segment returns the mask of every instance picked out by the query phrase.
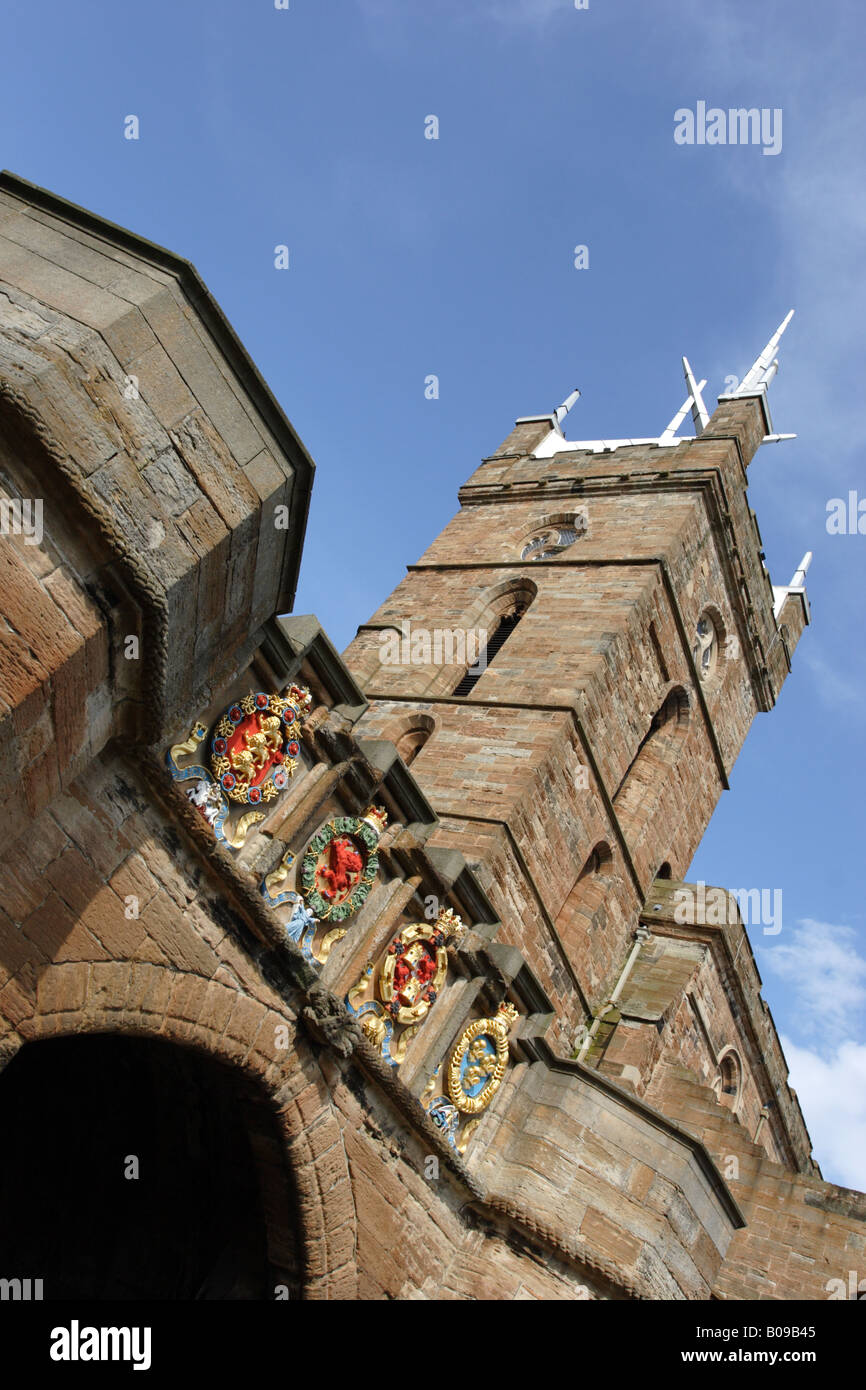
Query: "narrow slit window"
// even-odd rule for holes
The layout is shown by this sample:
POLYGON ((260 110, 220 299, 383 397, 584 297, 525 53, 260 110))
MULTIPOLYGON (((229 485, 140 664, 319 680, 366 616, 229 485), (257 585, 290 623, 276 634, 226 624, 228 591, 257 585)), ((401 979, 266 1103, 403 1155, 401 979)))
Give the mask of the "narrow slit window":
POLYGON ((468 669, 455 688, 453 694, 461 697, 469 695, 486 669, 494 659, 514 630, 523 615, 521 610, 502 619, 473 666, 468 669))

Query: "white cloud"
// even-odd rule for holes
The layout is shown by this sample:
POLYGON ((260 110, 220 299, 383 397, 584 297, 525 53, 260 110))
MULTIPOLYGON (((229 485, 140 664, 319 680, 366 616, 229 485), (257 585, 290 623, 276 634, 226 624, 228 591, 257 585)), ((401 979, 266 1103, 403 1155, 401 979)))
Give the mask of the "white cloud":
POLYGON ((834 1034, 837 1038, 851 1033, 853 1019, 862 1019, 863 1006, 866 1002, 866 960, 857 950, 858 935, 853 927, 803 919, 797 923, 789 938, 770 947, 759 948, 761 965, 787 982, 794 994, 800 1033, 805 1037, 834 1034))
POLYGON ((826 706, 840 711, 854 709, 859 715, 864 711, 863 684, 855 679, 850 679, 835 669, 816 649, 815 640, 811 639, 804 653, 804 660, 813 678, 819 697, 826 706))
MULTIPOLYGON (((836 24, 826 29, 807 63, 803 61, 802 45, 809 40, 805 28, 789 21, 789 5, 772 1, 734 13, 730 7, 696 6, 692 0, 668 0, 669 19, 691 33, 688 42, 702 53, 702 81, 713 89, 694 94, 726 106, 726 93, 745 90, 753 94, 747 105, 777 107, 783 91, 783 152, 759 178, 745 161, 729 161, 717 167, 738 191, 763 201, 778 230, 778 255, 768 269, 768 284, 780 286, 780 306, 795 305, 799 313, 782 348, 780 377, 770 392, 771 405, 779 405, 777 429, 797 429, 797 424, 782 423, 782 416, 816 421, 823 449, 850 452, 860 436, 861 401, 857 386, 866 295, 861 263, 866 224, 866 152, 862 138, 866 103, 850 65, 850 54, 859 50, 861 19, 856 5, 840 11, 836 24), (814 103, 814 88, 824 78, 821 103, 814 103)), ((788 479, 789 502, 799 507, 814 481, 814 462, 806 479, 788 479)))
POLYGON ((790 1070, 790 1084, 797 1093, 815 1148, 815 1157, 821 1165, 824 1177, 841 1185, 866 1191, 866 1044, 850 1040, 841 1043, 833 1055, 826 1059, 782 1036, 782 1043, 790 1070))

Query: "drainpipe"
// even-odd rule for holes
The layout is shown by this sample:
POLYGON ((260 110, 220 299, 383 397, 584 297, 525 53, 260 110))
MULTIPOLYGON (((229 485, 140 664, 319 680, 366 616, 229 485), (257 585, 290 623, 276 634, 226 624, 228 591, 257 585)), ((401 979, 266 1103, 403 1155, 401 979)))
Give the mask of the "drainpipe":
POLYGON ((577 1057, 577 1061, 583 1061, 604 1018, 614 1007, 627 981, 636 960, 644 943, 651 938, 651 933, 646 926, 640 924, 635 933, 635 941, 615 988, 604 1005, 597 1014, 587 1034, 584 1039, 577 1057))

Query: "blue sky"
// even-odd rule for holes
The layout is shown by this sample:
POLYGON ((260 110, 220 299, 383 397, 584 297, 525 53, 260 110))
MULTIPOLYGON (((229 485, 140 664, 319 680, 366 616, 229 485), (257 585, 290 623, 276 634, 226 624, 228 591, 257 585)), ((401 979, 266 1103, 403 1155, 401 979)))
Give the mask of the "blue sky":
POLYGON ((776 430, 798 432, 796 442, 763 448, 751 468, 751 493, 774 582, 786 583, 806 549, 815 551, 808 587, 814 614, 775 712, 757 719, 689 876, 710 883, 783 889, 783 932, 752 940, 824 1176, 866 1189, 866 918, 863 907, 864 591, 866 536, 826 533, 826 502, 853 489, 866 498, 863 442, 866 180, 864 148, 866 13, 857 1, 694 4, 694 0, 595 0, 579 12, 569 0, 291 0, 287 11, 266 0, 213 0, 208 5, 17 2, 5 10, 1 165, 181 253, 196 263, 318 464, 297 612, 314 610, 341 649, 456 510, 456 489, 520 416, 550 410, 577 384, 584 394, 567 422, 571 438, 658 434, 682 402, 681 354, 708 380, 708 404, 746 369, 790 306, 796 308, 770 398, 776 430), (768 157, 759 146, 676 146, 673 113, 703 100, 710 106, 782 109, 782 151, 768 157), (123 139, 124 117, 138 115, 140 139, 123 139), (589 246, 589 269, 574 270, 573 247, 589 246), (289 246, 290 270, 273 268, 277 244, 289 246), (440 399, 425 400, 424 378, 440 377, 440 399), (439 140, 424 139, 425 116, 439 117, 439 140))

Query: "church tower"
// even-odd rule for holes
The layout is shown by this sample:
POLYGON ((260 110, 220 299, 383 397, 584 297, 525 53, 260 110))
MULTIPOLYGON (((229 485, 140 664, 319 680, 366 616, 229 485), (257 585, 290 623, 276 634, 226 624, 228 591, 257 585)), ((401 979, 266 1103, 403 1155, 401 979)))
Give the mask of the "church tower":
POLYGON ((747 466, 772 429, 765 399, 779 333, 711 420, 687 365, 688 402, 658 439, 567 442, 558 412, 523 420, 461 490, 461 510, 340 658, 313 616, 290 615, 314 465, 190 263, 11 174, 0 174, 0 704, 7 736, 0 924, 0 1299, 112 1299, 659 1299, 855 1297, 866 1251, 866 1197, 821 1180, 734 895, 681 882, 755 713, 772 708, 808 614, 801 565, 790 586, 771 588, 746 493, 747 466), (691 407, 697 438, 676 436, 691 407), (71 1136, 58 1171, 55 1133, 71 1136))
POLYGON ((635 948, 638 925, 655 881, 684 877, 756 713, 773 708, 809 613, 802 568, 785 588, 772 588, 747 490, 748 470, 761 443, 774 437, 766 397, 785 320, 735 394, 722 398, 710 419, 687 362, 688 402, 659 438, 567 442, 561 420, 577 393, 553 415, 523 418, 459 491, 460 510, 350 644, 344 658, 370 701, 364 728, 394 741, 439 815, 438 843, 460 849, 473 861, 504 924, 503 935, 527 954, 557 1010, 550 1040, 567 1056, 613 990, 635 948), (691 407, 696 437, 678 438, 675 430, 691 407))

